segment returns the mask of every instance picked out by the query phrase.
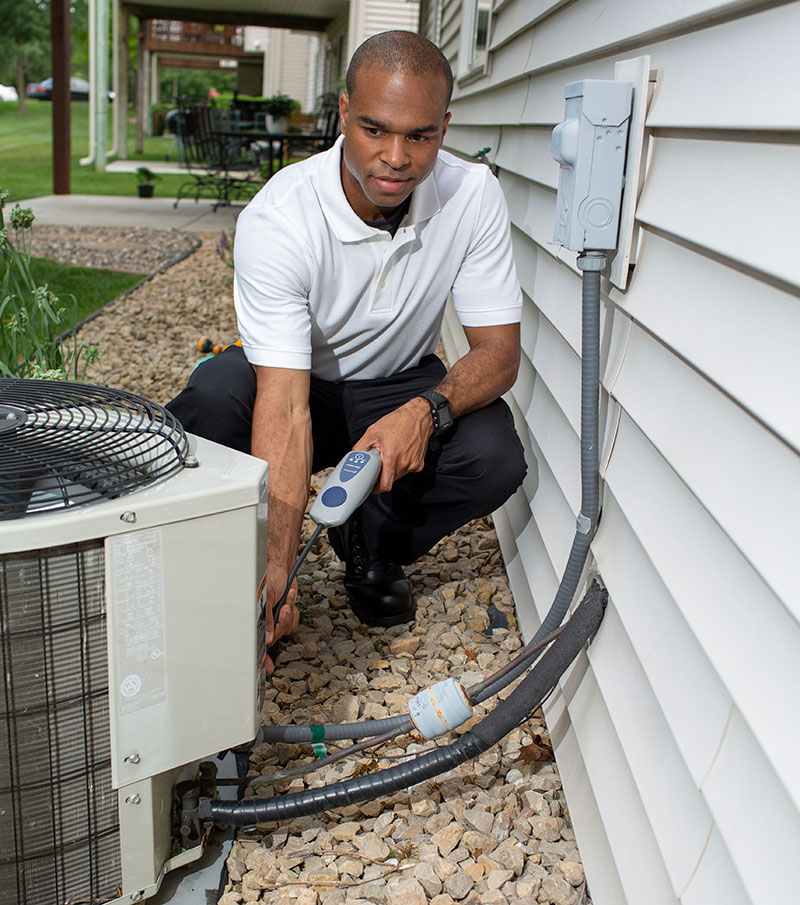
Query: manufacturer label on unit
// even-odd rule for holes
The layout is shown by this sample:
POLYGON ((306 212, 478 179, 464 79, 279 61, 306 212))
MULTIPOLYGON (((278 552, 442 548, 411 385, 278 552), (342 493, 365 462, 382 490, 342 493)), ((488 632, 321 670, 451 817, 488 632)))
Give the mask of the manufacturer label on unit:
POLYGON ((115 649, 117 693, 120 715, 163 702, 167 697, 166 654, 162 539, 159 528, 115 536, 109 539, 112 567, 112 603, 114 610, 114 633, 113 644, 115 649))

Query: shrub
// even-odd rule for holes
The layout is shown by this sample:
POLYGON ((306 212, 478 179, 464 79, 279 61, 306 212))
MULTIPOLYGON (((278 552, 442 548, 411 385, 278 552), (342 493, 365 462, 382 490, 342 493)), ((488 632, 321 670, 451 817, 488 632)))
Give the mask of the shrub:
POLYGON ((274 117, 288 117, 291 112, 295 109, 296 102, 291 99, 288 95, 282 94, 278 94, 266 99, 265 106, 266 113, 274 117))

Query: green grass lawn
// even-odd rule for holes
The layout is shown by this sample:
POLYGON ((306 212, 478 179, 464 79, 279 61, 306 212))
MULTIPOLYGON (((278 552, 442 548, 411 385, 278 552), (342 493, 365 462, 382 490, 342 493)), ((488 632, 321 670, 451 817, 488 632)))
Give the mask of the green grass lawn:
MULTIPOLYGON (((25 113, 19 114, 17 102, 0 102, 0 186, 10 191, 12 201, 52 194, 52 102, 27 99, 25 113)), ((136 196, 137 190, 135 174, 98 173, 93 166, 82 167, 78 160, 88 154, 89 106, 86 102, 72 102, 71 110, 71 193, 77 194, 119 195, 136 196)), ((136 154, 133 150, 134 138, 129 138, 128 159, 164 160, 172 145, 173 135, 145 138, 143 154, 136 154)), ((182 175, 162 175, 156 185, 155 192, 157 196, 174 198, 185 179, 182 175)), ((175 159, 174 149, 171 158, 175 159)))
POLYGON ((59 298, 70 314, 70 321, 64 329, 77 323, 98 310, 142 279, 146 274, 134 274, 101 269, 87 268, 56 262, 48 259, 32 258, 32 274, 38 285, 46 284, 59 298), (70 296, 74 296, 77 305, 73 312, 70 296))
MULTIPOLYGON (((32 257, 31 262, 31 273, 37 285, 46 285, 60 299, 62 306, 67 309, 67 319, 58 331, 57 335, 95 312, 141 280, 145 275, 82 267, 58 262, 48 259, 32 257)), ((5 274, 5 265, 0 261, 0 285, 5 274)))

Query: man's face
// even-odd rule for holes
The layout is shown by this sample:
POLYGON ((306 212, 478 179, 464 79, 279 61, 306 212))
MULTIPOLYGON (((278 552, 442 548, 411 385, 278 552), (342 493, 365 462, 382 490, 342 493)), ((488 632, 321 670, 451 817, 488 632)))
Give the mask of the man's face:
POLYGON ((446 112, 447 89, 444 77, 437 74, 419 76, 403 72, 385 72, 377 68, 365 66, 358 72, 352 98, 343 94, 340 98, 340 119, 343 134, 342 183, 348 202, 359 216, 368 220, 379 219, 404 201, 418 184, 428 176, 434 167, 437 153, 442 144, 450 114, 446 112))

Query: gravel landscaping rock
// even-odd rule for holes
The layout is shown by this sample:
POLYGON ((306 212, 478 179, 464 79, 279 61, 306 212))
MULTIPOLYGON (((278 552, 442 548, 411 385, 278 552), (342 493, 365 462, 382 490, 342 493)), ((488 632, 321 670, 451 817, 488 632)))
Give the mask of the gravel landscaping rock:
POLYGON ((196 236, 176 230, 155 230, 143 228, 114 229, 91 227, 78 228, 66 226, 35 224, 30 248, 33 255, 69 264, 134 273, 149 274, 175 262, 195 249, 200 241, 196 236))
MULTIPOLYGON (((229 879, 221 903, 280 902, 290 905, 431 905, 529 903, 533 905, 584 905, 591 902, 542 714, 538 710, 527 723, 479 758, 430 781, 388 797, 278 824, 265 824, 239 832, 228 857, 229 879)), ((446 538, 409 570, 418 603, 416 624, 383 630, 362 626, 349 610, 342 582, 344 570, 322 534, 297 577, 304 616, 297 635, 283 643, 273 678, 267 683, 262 718, 265 722, 309 724, 378 717, 406 712, 408 700, 422 688, 452 675, 469 685, 484 678, 522 647, 513 603, 491 519, 479 519, 446 538)), ((197 359, 196 344, 202 334, 225 343, 237 338, 231 295, 231 270, 219 259, 213 241, 206 240, 192 253, 117 300, 81 330, 80 338, 98 343, 103 357, 89 378, 164 403, 182 388, 197 359)), ((262 779, 248 786, 247 797, 263 797, 320 786, 388 767, 448 740, 429 742, 414 734, 302 776, 281 780, 262 779)), ((151 230, 92 230, 90 245, 104 247, 103 266, 145 271, 161 266, 149 256, 167 237, 151 230)), ((251 760, 251 779, 314 760, 308 745, 282 744, 257 746, 251 760)), ((74 249, 82 248, 90 230, 51 239, 74 249)), ((180 256, 188 237, 169 233, 170 253, 180 256)), ((490 711, 493 701, 475 708, 476 719, 490 711)), ((324 474, 311 481, 315 492, 322 485, 324 474)), ((306 519, 304 540, 311 535, 311 523, 306 519)), ((88 253, 86 260, 95 264, 99 257, 88 253)))

